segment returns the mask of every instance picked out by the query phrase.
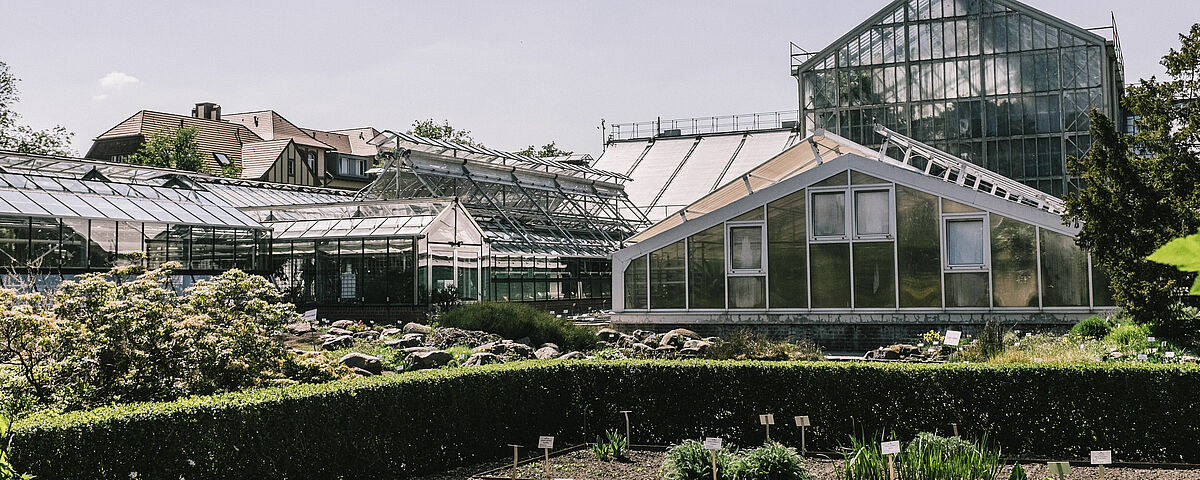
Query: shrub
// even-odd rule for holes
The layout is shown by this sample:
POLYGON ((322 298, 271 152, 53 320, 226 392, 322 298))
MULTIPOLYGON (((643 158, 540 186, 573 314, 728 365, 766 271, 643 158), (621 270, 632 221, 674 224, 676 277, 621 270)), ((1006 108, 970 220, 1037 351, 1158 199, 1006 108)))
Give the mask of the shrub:
POLYGON ((1149 327, 1138 324, 1129 323, 1119 325, 1111 330, 1104 339, 1106 342, 1115 344, 1119 346, 1125 346, 1139 348, 1146 346, 1148 344, 1147 339, 1150 332, 1149 327))
POLYGON ((1081 321, 1073 326, 1070 333, 1077 338, 1102 339, 1108 335, 1112 328, 1107 320, 1098 316, 1091 316, 1081 321))
POLYGON ((585 328, 577 326, 567 320, 557 318, 550 314, 520 303, 492 302, 481 303, 460 306, 442 315, 437 322, 439 326, 484 331, 497 334, 509 339, 519 339, 528 336, 535 345, 546 343, 554 343, 566 348, 580 350, 592 347, 595 343, 595 336, 593 332, 585 328))
POLYGON ((768 442, 766 445, 743 453, 735 466, 735 477, 739 480, 810 480, 814 477, 805 467, 803 459, 793 448, 789 448, 775 442, 768 442))
POLYGON ((756 333, 746 330, 742 330, 707 348, 704 357, 716 360, 819 360, 824 358, 822 351, 819 347, 806 340, 796 344, 784 341, 775 341, 760 333, 756 333))
POLYGON ((909 442, 897 459, 897 469, 901 477, 919 480, 996 479, 1002 466, 999 449, 990 449, 987 445, 986 434, 983 441, 978 444, 974 444, 959 437, 942 437, 922 431, 916 438, 909 442))
MULTIPOLYGON (((668 450, 661 469, 662 477, 668 480, 710 480, 714 478, 713 471, 713 455, 712 451, 705 449, 703 444, 695 440, 688 440, 673 446, 668 450)), ((716 460, 717 474, 715 478, 727 480, 734 480, 735 466, 737 462, 737 456, 726 447, 716 451, 716 460)))
POLYGON ((591 447, 593 453, 602 461, 610 461, 617 458, 624 458, 628 445, 627 437, 611 430, 605 432, 603 437, 597 436, 596 441, 591 447))

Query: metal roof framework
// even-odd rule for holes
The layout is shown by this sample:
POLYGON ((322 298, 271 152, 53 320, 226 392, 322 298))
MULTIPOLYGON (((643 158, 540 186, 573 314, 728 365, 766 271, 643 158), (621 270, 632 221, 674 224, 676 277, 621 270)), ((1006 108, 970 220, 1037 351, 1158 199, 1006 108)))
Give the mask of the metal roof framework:
POLYGON ((386 159, 382 167, 373 170, 378 178, 358 193, 362 199, 387 199, 421 197, 457 197, 481 227, 496 252, 544 255, 601 257, 620 247, 623 241, 649 222, 629 200, 619 182, 629 179, 623 175, 579 165, 569 164, 386 131, 372 140, 386 159))

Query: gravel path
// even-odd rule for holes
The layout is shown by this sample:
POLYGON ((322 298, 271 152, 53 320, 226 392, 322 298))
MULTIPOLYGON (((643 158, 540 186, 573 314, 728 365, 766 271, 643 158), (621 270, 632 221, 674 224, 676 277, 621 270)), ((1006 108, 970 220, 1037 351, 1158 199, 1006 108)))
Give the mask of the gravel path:
MULTIPOLYGON (((523 465, 518 471, 518 478, 544 480, 564 479, 579 480, 660 480, 659 470, 665 454, 661 452, 645 451, 631 451, 629 461, 600 462, 589 450, 584 449, 551 458, 550 475, 544 475, 542 462, 523 465)), ((1105 468, 1104 480, 1200 480, 1200 470, 1194 469, 1169 470, 1134 468, 1105 468)), ((414 480, 465 480, 481 472, 505 466, 505 461, 496 461, 464 467, 450 471, 415 478, 414 480)), ((840 460, 809 458, 806 463, 816 480, 836 480, 835 470, 840 460)), ((1074 466, 1073 471, 1065 480, 1087 480, 1100 479, 1098 467, 1074 466)), ((1022 464, 1030 480, 1040 480, 1050 475, 1045 464, 1022 464)), ((1000 478, 1006 480, 1009 470, 1005 468, 1000 478)), ((509 470, 500 474, 507 478, 509 470)))

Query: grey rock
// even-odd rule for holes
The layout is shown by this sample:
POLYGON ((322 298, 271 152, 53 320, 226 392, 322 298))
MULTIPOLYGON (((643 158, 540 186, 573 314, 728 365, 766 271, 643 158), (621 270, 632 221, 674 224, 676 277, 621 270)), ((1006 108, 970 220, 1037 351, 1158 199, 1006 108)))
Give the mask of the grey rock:
POLYGON ((621 337, 621 333, 613 329, 609 328, 602 328, 596 332, 597 339, 603 342, 614 343, 618 341, 621 337))
POLYGON ((479 352, 471 355, 464 363, 465 366, 479 366, 498 363, 503 363, 503 357, 487 352, 479 352))
POLYGON ((394 337, 401 334, 403 332, 401 328, 387 328, 383 329, 380 333, 381 337, 394 337))
POLYGON ((534 353, 535 358, 540 359, 549 359, 558 357, 560 354, 559 349, 547 346, 538 349, 534 353))
POLYGON ((663 345, 656 348, 655 351, 662 353, 673 353, 679 349, 671 345, 663 345))
POLYGON ((654 335, 654 331, 644 330, 639 329, 633 331, 631 334, 639 340, 639 342, 644 342, 648 338, 653 335, 654 335))
POLYGON ((360 368, 355 367, 350 370, 355 374, 359 375, 360 376, 371 376, 376 375, 370 371, 360 368))
POLYGON ((454 346, 463 345, 473 348, 490 342, 502 340, 500 336, 486 332, 446 327, 440 327, 435 329, 427 335, 426 344, 442 349, 449 348, 454 346))
POLYGON ((528 358, 535 358, 533 348, 527 345, 509 340, 502 340, 487 343, 473 349, 473 352, 486 352, 509 357, 528 358))
POLYGON ((406 354, 410 354, 420 352, 429 352, 437 350, 431 347, 423 346, 416 346, 412 347, 402 348, 401 351, 406 354))
POLYGON ((700 339, 699 335, 689 330, 680 328, 672 330, 663 336, 659 342, 660 345, 667 345, 681 348, 687 340, 700 339))
POLYGON ((387 347, 399 349, 406 348, 401 345, 402 341, 403 340, 399 339, 392 338, 384 340, 383 345, 387 347))
POLYGON ((342 364, 353 369, 362 369, 377 375, 382 373, 382 363, 380 358, 358 352, 351 352, 341 357, 338 361, 342 364))
POLYGON ((406 334, 398 340, 398 344, 399 348, 405 348, 422 346, 424 343, 425 335, 417 333, 409 333, 411 334, 406 334))
POLYGON ((350 347, 354 345, 354 340, 352 336, 346 335, 340 335, 329 339, 323 342, 321 346, 322 350, 335 350, 350 347))
POLYGON ((331 327, 326 331, 330 334, 337 336, 344 335, 348 335, 353 336, 354 332, 343 328, 337 327, 331 327))
POLYGON ((581 352, 573 351, 562 355, 557 358, 563 360, 567 360, 584 359, 588 357, 581 352))
POLYGON ((369 340, 377 340, 379 337, 379 333, 372 330, 367 330, 365 331, 357 332, 352 335, 357 338, 369 340))
POLYGON ((355 324, 356 322, 352 320, 339 320, 332 323, 330 327, 334 328, 346 329, 350 326, 355 324))
POLYGON ((548 342, 543 344, 538 348, 545 348, 547 347, 552 348, 556 350, 561 350, 561 349, 557 344, 548 342))
POLYGON ((412 365, 414 369, 421 369, 438 368, 449 364, 453 359, 453 355, 448 352, 440 350, 416 352, 409 355, 407 359, 412 365))
POLYGON ((684 347, 680 350, 694 350, 698 353, 702 353, 708 349, 712 344, 704 340, 689 340, 684 343, 684 347))
POLYGON ((404 325, 402 329, 403 333, 415 333, 428 334, 432 332, 431 326, 419 324, 414 322, 411 322, 404 325))
POLYGON ((291 333, 297 335, 304 335, 313 332, 314 330, 313 326, 307 322, 296 322, 288 325, 287 330, 291 333))

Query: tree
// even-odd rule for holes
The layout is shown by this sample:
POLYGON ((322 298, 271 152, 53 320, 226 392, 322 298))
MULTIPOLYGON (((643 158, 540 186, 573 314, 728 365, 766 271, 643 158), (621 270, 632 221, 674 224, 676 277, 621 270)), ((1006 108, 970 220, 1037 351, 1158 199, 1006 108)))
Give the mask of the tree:
POLYGON ((151 133, 135 153, 129 157, 128 162, 135 164, 208 173, 196 139, 198 132, 197 127, 182 127, 170 132, 159 132, 151 133))
POLYGON ((446 119, 440 124, 436 123, 433 119, 426 119, 428 120, 414 121, 412 127, 407 133, 433 139, 454 142, 472 146, 484 146, 476 141, 470 136, 470 131, 457 129, 450 125, 446 119))
POLYGON ((18 124, 19 114, 13 110, 14 105, 19 102, 19 91, 16 86, 20 79, 11 74, 6 63, 0 60, 0 150, 11 150, 25 153, 50 155, 71 156, 74 152, 68 147, 73 134, 60 125, 46 130, 36 130, 28 126, 18 124))
POLYGON ((543 145, 540 149, 532 145, 529 146, 525 149, 515 153, 532 156, 543 158, 547 158, 570 155, 574 152, 559 149, 554 142, 543 145))
POLYGON ((1078 241, 1109 274, 1115 299, 1137 320, 1150 323, 1158 335, 1186 339, 1200 339, 1195 316, 1182 314, 1176 291, 1190 283, 1191 274, 1178 271, 1170 266, 1150 261, 1145 258, 1172 238, 1194 233, 1200 226, 1200 95, 1200 24, 1196 24, 1187 35, 1181 35, 1182 49, 1169 51, 1162 61, 1170 78, 1162 81, 1152 77, 1127 88, 1122 102, 1125 109, 1134 119, 1135 134, 1118 133, 1113 122, 1095 110, 1090 113, 1093 146, 1083 158, 1070 158, 1067 171, 1082 178, 1086 186, 1080 193, 1068 195, 1066 221, 1084 221, 1078 241))

